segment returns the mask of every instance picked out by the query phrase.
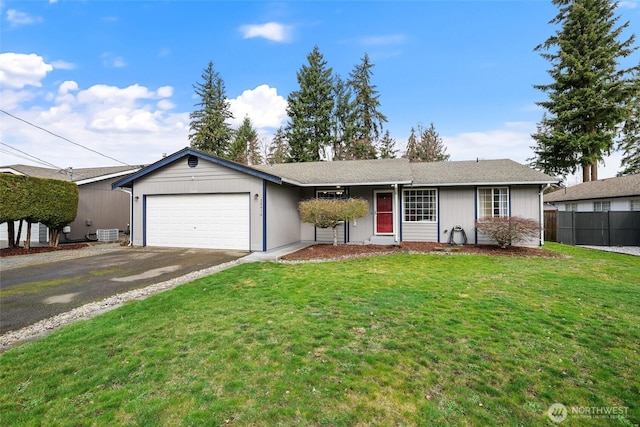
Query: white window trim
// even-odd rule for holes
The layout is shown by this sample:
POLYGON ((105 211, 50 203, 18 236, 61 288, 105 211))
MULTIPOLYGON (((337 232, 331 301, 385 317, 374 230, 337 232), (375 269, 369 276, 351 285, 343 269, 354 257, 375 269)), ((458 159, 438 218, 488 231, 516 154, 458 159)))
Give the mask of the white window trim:
POLYGON ((424 223, 433 224, 438 222, 438 190, 434 188, 404 188, 402 192, 402 210, 401 214, 403 223, 408 223, 415 224, 424 223), (406 204, 405 193, 409 192, 412 191, 430 191, 434 192, 434 197, 435 201, 434 206, 434 220, 422 220, 414 221, 406 219, 406 212, 407 208, 406 204))
POLYGON ((629 202, 629 207, 630 211, 640 211, 640 199, 630 199, 629 202), (636 208, 635 210, 634 208, 634 203, 636 208))
MULTIPOLYGON (((494 186, 492 187, 478 187, 476 192, 477 212, 477 218, 480 219, 487 217, 482 215, 482 209, 481 205, 480 194, 481 190, 485 190, 506 189, 506 200, 507 202, 505 215, 501 217, 510 217, 510 207, 511 209, 510 200, 510 188, 507 186, 494 186)), ((493 213, 493 208, 491 217, 497 217, 493 213)))
POLYGON ((599 201, 594 201, 592 205, 594 213, 595 212, 606 212, 611 211, 611 201, 605 200, 601 200, 599 201), (604 203, 608 204, 608 208, 607 209, 603 209, 603 204, 606 204, 604 203), (595 209, 597 204, 599 205, 599 209, 595 209))
POLYGON ((330 198, 326 198, 330 200, 333 199, 342 199, 344 194, 345 194, 345 189, 339 188, 341 189, 328 189, 316 190, 316 194, 315 197, 317 198, 321 198, 318 196, 322 193, 341 193, 341 197, 330 198))

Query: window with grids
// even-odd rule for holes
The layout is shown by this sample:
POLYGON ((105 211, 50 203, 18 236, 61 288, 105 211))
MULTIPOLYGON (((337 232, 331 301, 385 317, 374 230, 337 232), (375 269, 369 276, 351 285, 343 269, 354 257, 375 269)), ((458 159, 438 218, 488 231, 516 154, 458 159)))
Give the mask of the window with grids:
POLYGON ((610 210, 610 201, 596 201, 594 202, 593 203, 593 210, 596 212, 605 212, 610 210))
POLYGON ((630 210, 633 211, 640 211, 640 199, 632 199, 634 200, 630 200, 630 210))
POLYGON ((573 202, 569 203, 566 203, 565 206, 565 210, 568 211, 577 211, 577 203, 573 202))
POLYGON ((479 214, 479 218, 494 217, 504 217, 509 216, 509 206, 508 187, 496 187, 494 188, 482 188, 478 189, 479 214))
POLYGON ((322 191, 317 191, 315 196, 319 199, 341 199, 345 197, 345 194, 343 190, 326 190, 322 191))
POLYGON ((434 189, 426 189, 424 190, 404 190, 404 221, 409 222, 437 222, 437 191, 434 189))

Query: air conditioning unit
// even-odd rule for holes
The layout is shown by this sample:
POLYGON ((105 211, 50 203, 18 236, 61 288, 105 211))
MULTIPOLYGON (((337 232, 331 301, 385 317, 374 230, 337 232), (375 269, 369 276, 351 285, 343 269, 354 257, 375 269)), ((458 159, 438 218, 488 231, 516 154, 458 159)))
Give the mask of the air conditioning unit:
POLYGON ((99 242, 117 242, 119 237, 119 230, 117 229, 97 229, 96 234, 97 234, 97 238, 99 242))

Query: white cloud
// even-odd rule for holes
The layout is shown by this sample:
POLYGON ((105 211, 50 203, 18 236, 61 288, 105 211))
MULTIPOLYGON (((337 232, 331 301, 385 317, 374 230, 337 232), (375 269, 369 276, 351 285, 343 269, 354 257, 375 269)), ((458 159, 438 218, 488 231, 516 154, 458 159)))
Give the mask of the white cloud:
POLYGON ((287 117, 286 109, 287 107, 287 101, 281 96, 277 94, 277 89, 264 84, 252 90, 246 90, 238 97, 230 100, 230 109, 234 116, 232 123, 233 126, 239 126, 246 115, 249 116, 254 127, 258 129, 270 128, 275 129, 282 125, 287 117))
POLYGON ((47 64, 41 56, 34 54, 9 53, 0 53, 0 86, 15 89, 20 89, 29 86, 42 87, 41 80, 45 78, 48 72, 53 71, 53 65, 47 64))
POLYGON ((70 92, 73 92, 78 90, 78 85, 76 82, 72 81, 65 81, 59 86, 58 90, 58 94, 61 95, 65 95, 70 92))
POLYGON ((76 65, 62 60, 58 60, 56 61, 52 61, 51 65, 56 69, 68 70, 72 70, 76 68, 76 65))
POLYGON ((491 159, 508 158, 522 163, 532 156, 530 146, 535 145, 530 135, 535 132, 536 127, 535 123, 523 122, 509 122, 504 124, 504 128, 485 131, 467 132, 450 137, 443 136, 443 140, 453 160, 491 159))
POLYGON ((127 66, 127 64, 124 58, 113 54, 108 52, 101 54, 102 63, 105 67, 112 68, 123 68, 127 66))
POLYGON ((241 33, 242 31, 244 39, 260 37, 271 41, 280 42, 287 42, 291 40, 292 27, 273 22, 256 25, 244 25, 240 27, 241 33))
POLYGON ((175 108, 176 106, 174 103, 168 100, 162 99, 164 100, 160 100, 156 105, 157 105, 159 109, 164 110, 170 110, 175 108))
POLYGON ((25 25, 29 25, 37 23, 42 22, 42 17, 33 17, 24 12, 19 11, 14 9, 8 9, 7 12, 6 18, 12 28, 13 28, 25 25))

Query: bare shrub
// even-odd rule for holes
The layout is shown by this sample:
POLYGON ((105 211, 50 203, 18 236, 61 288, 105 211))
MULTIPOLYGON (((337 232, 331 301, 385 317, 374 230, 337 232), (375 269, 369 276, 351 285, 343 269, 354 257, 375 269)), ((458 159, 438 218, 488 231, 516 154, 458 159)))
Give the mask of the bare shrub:
POLYGON ((305 222, 311 223, 320 228, 333 228, 334 246, 337 246, 337 226, 344 221, 351 221, 365 216, 368 212, 368 202, 362 199, 353 198, 349 199, 310 199, 299 203, 299 210, 302 220, 305 222))
POLYGON ((530 219, 514 216, 510 217, 490 217, 484 218, 476 222, 476 229, 497 242, 501 248, 505 248, 516 242, 521 242, 539 237, 541 226, 537 221, 530 219))

